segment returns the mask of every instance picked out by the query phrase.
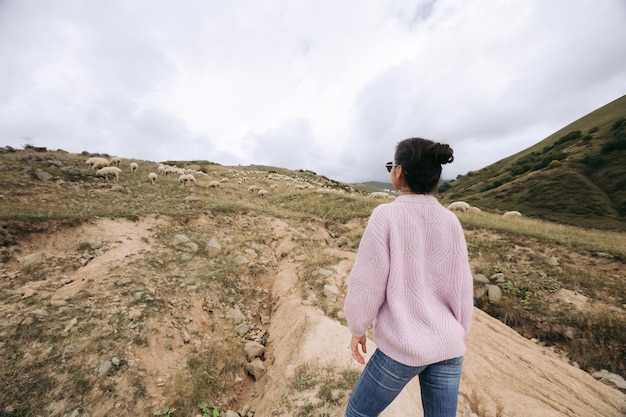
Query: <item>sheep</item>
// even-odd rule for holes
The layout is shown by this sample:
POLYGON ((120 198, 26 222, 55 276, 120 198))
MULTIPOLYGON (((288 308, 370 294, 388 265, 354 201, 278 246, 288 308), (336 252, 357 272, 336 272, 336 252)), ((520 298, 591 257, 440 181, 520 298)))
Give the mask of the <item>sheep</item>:
POLYGON ((119 157, 112 157, 109 162, 109 166, 115 166, 119 167, 121 163, 121 158, 119 157))
POLYGON ((508 211, 503 214, 504 217, 520 217, 523 215, 518 211, 508 211))
POLYGON ((469 210, 471 206, 467 203, 463 201, 456 201, 452 203, 446 207, 450 210, 455 211, 460 211, 465 212, 469 210))
POLYGON ((152 172, 148 174, 148 177, 152 184, 155 184, 157 179, 157 174, 153 172, 152 172))
POLYGON ((106 181, 108 181, 108 176, 111 175, 115 177, 115 181, 118 181, 119 177, 119 174, 122 172, 120 168, 116 167, 111 167, 107 166, 98 170, 96 174, 99 176, 104 176, 106 181))
POLYGON ((138 168, 138 164, 135 162, 131 162, 130 165, 130 171, 132 172, 136 172, 138 168))
POLYGON ((108 166, 109 163, 107 159, 100 157, 92 157, 86 160, 86 164, 91 168, 95 170, 103 167, 108 166), (98 165, 98 168, 96 168, 96 165, 98 165))
POLYGON ((183 185, 184 186, 193 182, 195 184, 196 181, 194 176, 191 174, 183 174, 179 176, 178 181, 179 185, 183 185))
POLYGON ((278 188, 278 184, 274 184, 276 183, 270 185, 270 189, 276 189, 278 188))
POLYGON ((104 159, 100 159, 96 161, 95 161, 92 166, 93 169, 96 170, 109 166, 109 164, 108 160, 104 159))
POLYGON ((220 181, 212 181, 210 182, 209 182, 208 186, 212 188, 215 188, 220 186, 220 181))
POLYGON ((268 191, 264 189, 259 189, 258 191, 258 195, 262 197, 265 197, 268 193, 268 191))
POLYGON ((251 185, 250 187, 249 185, 248 191, 251 192, 258 192, 260 188, 259 187, 255 185, 251 185))
POLYGON ((229 181, 228 178, 224 177, 220 179, 220 182, 227 182, 229 181))
POLYGON ((388 194, 385 192, 373 192, 368 195, 373 198, 378 198, 385 199, 389 198, 389 194, 388 194))

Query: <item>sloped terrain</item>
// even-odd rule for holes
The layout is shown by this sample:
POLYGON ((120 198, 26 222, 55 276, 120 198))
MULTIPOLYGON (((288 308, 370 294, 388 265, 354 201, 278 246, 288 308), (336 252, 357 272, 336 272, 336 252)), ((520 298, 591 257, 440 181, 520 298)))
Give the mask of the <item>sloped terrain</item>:
POLYGON ((463 200, 483 209, 499 212, 517 210, 526 215, 579 226, 622 230, 626 230, 626 172, 623 162, 626 158, 626 95, 583 117, 535 144, 527 149, 484 168, 459 177, 443 186, 441 196, 446 201, 463 200))
MULTIPOLYGON (((154 186, 146 177, 158 164, 141 161, 136 177, 125 168, 119 182, 100 180, 84 164, 85 157, 56 152, 26 150, 11 152, 1 163, 2 262, 0 274, 0 416, 70 416, 203 415, 237 413, 242 416, 341 416, 360 367, 351 360, 348 350, 349 335, 341 311, 347 279, 367 217, 378 201, 308 173, 253 167, 223 167, 213 164, 193 164, 208 171, 192 185, 179 185, 175 176, 161 175, 154 186), (268 190, 266 197, 249 190, 252 185, 268 190), (217 188, 207 185, 214 180, 222 181, 217 188)), ((564 344, 548 346, 524 336, 477 308, 468 346, 459 407, 461 416, 623 416, 626 411, 626 395, 614 386, 598 381, 590 374, 601 369, 575 364, 565 335, 573 333, 582 350, 597 348, 575 335, 577 329, 546 321, 540 322, 564 344)), ((554 310, 610 308, 616 320, 624 316, 623 301, 612 295, 626 275, 622 261, 617 256, 598 257, 563 246, 486 229, 467 228, 473 270, 477 276, 498 270, 510 283, 529 290, 534 276, 543 277, 531 302, 554 306, 554 310), (606 295, 575 287, 563 278, 578 269, 610 280, 606 295)), ((413 383, 383 415, 392 416, 420 416, 418 383, 413 383)), ((487 311, 496 307, 487 300, 484 283, 476 281, 476 304, 487 311)), ((534 311, 542 317, 551 317, 534 304, 534 311)), ((510 306, 511 318, 522 317, 510 306)))

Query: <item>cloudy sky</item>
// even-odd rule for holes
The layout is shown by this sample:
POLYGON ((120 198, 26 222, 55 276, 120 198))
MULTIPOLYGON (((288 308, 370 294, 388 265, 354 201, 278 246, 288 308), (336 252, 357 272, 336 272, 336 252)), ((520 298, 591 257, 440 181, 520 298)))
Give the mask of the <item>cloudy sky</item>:
POLYGON ((201 159, 228 165, 264 164, 294 169, 308 169, 339 181, 389 180, 383 164, 391 159, 398 140, 419 135, 452 145, 456 162, 443 168, 446 179, 481 168, 539 142, 562 127, 626 93, 626 2, 622 0, 299 0, 170 0, 0 0, 0 144, 21 148, 27 144, 75 152, 89 151, 153 161, 201 159))

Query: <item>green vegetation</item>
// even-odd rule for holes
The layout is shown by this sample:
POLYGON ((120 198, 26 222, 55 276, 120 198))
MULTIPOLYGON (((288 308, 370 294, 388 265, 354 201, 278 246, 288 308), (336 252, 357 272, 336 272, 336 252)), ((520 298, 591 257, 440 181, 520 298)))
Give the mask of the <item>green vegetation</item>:
POLYGON ((486 211, 499 212, 517 210, 528 216, 588 228, 626 230, 626 126, 626 95, 578 120, 529 148, 477 171, 471 172, 443 185, 439 190, 443 201, 463 200, 486 211))

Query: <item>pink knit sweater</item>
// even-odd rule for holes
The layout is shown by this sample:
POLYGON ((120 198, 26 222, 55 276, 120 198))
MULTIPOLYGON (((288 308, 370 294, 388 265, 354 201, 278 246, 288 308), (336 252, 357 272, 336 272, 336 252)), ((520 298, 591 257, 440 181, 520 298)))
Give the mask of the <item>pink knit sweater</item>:
POLYGON ((460 356, 465 353, 464 337, 468 334, 473 308, 473 282, 463 230, 455 214, 443 207, 435 197, 430 195, 401 195, 394 202, 377 206, 373 211, 360 243, 356 260, 350 275, 344 309, 349 329, 353 335, 359 337, 365 334, 370 324, 374 324, 374 338, 379 349, 394 360, 409 366, 421 366, 460 356))

